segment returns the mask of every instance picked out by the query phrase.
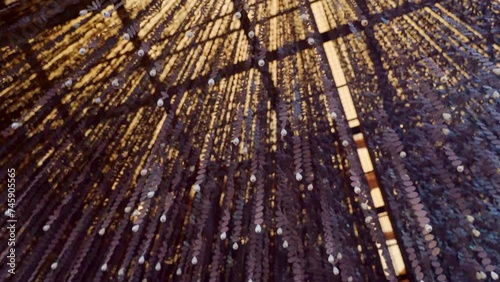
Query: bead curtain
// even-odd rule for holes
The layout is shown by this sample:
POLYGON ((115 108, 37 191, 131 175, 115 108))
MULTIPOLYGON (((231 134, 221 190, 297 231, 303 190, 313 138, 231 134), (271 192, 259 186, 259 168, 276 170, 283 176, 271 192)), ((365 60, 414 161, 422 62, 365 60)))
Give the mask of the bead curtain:
POLYGON ((73 0, 25 1, 8 0, 0 3, 0 165, 2 221, 1 281, 482 281, 499 280, 500 204, 499 23, 500 3, 496 1, 447 0, 221 0, 77 1, 73 0))

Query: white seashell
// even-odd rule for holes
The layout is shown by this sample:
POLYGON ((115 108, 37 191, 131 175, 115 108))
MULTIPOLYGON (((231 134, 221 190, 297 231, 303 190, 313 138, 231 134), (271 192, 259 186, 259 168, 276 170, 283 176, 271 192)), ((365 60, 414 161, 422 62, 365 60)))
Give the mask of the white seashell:
POLYGON ((87 53, 87 49, 85 48, 80 48, 79 51, 80 56, 81 55, 85 55, 87 53))
POLYGON ((286 129, 282 129, 280 133, 282 137, 285 137, 287 134, 287 130, 286 129))
POLYGON ((364 18, 361 22, 361 24, 364 28, 365 27, 368 25, 368 21, 365 19, 364 18))
POLYGON ((236 12, 235 14, 235 18, 240 19, 242 15, 241 14, 240 12, 236 12))
POLYGON ((191 30, 186 33, 186 34, 188 38, 193 38, 194 36, 193 30, 192 32, 191 30))
POLYGON ((132 230, 133 232, 137 232, 139 229, 139 225, 134 225, 132 228, 132 230))
POLYGON ((342 144, 344 147, 348 146, 348 144, 349 144, 347 140, 344 140, 343 139, 342 144))
POLYGON ((342 258, 342 254, 339 252, 337 255, 337 260, 343 259, 342 258))
POLYGON ((86 15, 88 12, 86 9, 81 10, 79 11, 79 15, 82 16, 86 15))
POLYGON ((221 233, 220 238, 221 240, 225 240, 227 237, 227 236, 226 232, 222 232, 224 233, 221 233))
POLYGON ((452 117, 451 114, 447 113, 443 113, 442 115, 444 119, 448 121, 451 120, 452 117))
POLYGON ((155 77, 157 73, 156 69, 151 69, 149 72, 149 74, 151 77, 155 77))
POLYGON ((307 14, 303 13, 302 15, 301 13, 301 18, 303 21, 307 20, 307 14))
POLYGON ((147 197, 150 198, 154 197, 155 193, 154 191, 150 191, 152 192, 148 192, 147 197))
POLYGON ((495 272, 493 271, 492 270, 490 274, 492 279, 494 280, 498 280, 499 279, 499 275, 495 272))
POLYGON ((448 77, 447 76, 444 76, 440 77, 440 79, 441 83, 445 83, 448 82, 448 77))
POLYGON ((255 228, 255 232, 257 233, 261 233, 262 232, 262 228, 260 224, 258 224, 255 228))
POLYGON ((145 55, 145 51, 141 49, 139 50, 138 50, 137 54, 142 57, 143 56, 145 55))
POLYGON ((479 237, 481 234, 479 230, 475 229, 474 228, 472 232, 475 237, 479 237))
POLYGON ((361 208, 364 210, 368 210, 369 206, 365 203, 361 203, 361 208))
POLYGON ((493 94, 493 98, 498 99, 500 98, 500 93, 497 91, 496 90, 493 94))
POLYGON ((309 45, 314 45, 315 44, 315 40, 313 38, 309 38, 308 37, 307 42, 309 45))
POLYGON ((106 263, 102 265, 100 269, 102 269, 100 270, 104 272, 107 271, 107 264, 106 263))
POLYGON ((313 190, 313 184, 309 184, 307 187, 308 190, 311 191, 313 190))
POLYGON ((288 248, 289 245, 287 241, 285 240, 282 245, 284 249, 285 247, 285 249, 288 248))
POLYGON ((254 31, 249 31, 248 34, 249 37, 252 38, 256 35, 255 34, 254 31))
POLYGON ((466 216, 468 222, 471 223, 473 223, 475 219, 473 216, 469 215, 466 216))
POLYGON ((158 262, 155 266, 155 270, 158 271, 162 270, 161 269, 161 264, 158 262))
POLYGON ((101 237, 102 236, 105 234, 106 229, 105 228, 101 228, 98 233, 101 237))
POLYGON ((124 33, 123 35, 123 39, 126 40, 130 40, 131 37, 130 36, 128 33, 124 33))
POLYGON ((232 246, 233 250, 238 250, 238 246, 239 247, 237 243, 235 242, 232 246))
POLYGON ((355 187, 354 190, 355 193, 359 195, 361 192, 361 191, 360 187, 355 187))
MULTIPOLYGON (((11 128, 14 129, 16 129, 20 127, 21 125, 19 122, 15 122, 11 124, 11 128)), ((10 215, 10 212, 9 213, 10 215)))
POLYGON ((163 99, 159 98, 161 99, 158 99, 157 104, 158 107, 162 107, 164 104, 164 103, 163 99))
POLYGON ((126 271, 122 268, 120 268, 118 272, 118 276, 124 276, 125 272, 126 271))
POLYGON ((166 222, 167 217, 165 216, 167 215, 163 215, 160 217, 160 221, 162 222, 166 222))
POLYGON ((119 84, 118 78, 117 80, 116 78, 112 80, 112 86, 116 87, 120 85, 119 84))
POLYGON ((261 67, 263 67, 265 65, 265 61, 261 59, 261 60, 258 61, 258 65, 261 67))
POLYGON ((234 138, 231 142, 233 143, 231 144, 238 145, 240 141, 238 137, 234 138))
POLYGON ((301 181, 303 178, 301 174, 300 173, 296 173, 296 175, 295 176, 297 181, 301 181))
POLYGON ((140 173, 142 176, 145 176, 147 173, 148 172, 147 169, 142 169, 140 173))
POLYGON ((496 68, 491 71, 495 74, 495 75, 500 76, 500 68, 496 68))
POLYGON ((144 256, 141 256, 138 261, 139 264, 144 264, 145 260, 144 256))
POLYGON ((100 104, 101 102, 101 97, 100 99, 99 97, 94 100, 94 101, 96 104, 100 104))
POLYGON ((463 172, 464 171, 464 167, 465 166, 461 165, 457 167, 457 171, 459 172, 463 172))
POLYGON ((176 272, 176 275, 181 275, 182 273, 182 269, 179 267, 176 272))
POLYGON ((102 14, 104 18, 108 18, 112 15, 107 11, 103 11, 102 14))
POLYGON ((331 253, 328 258, 328 262, 332 264, 334 263, 335 259, 333 255, 331 253))
POLYGON ((403 158, 405 158, 407 154, 405 153, 407 152, 401 151, 400 153, 400 157, 403 158))
POLYGON ((73 80, 69 79, 65 82, 65 86, 67 87, 71 87, 72 85, 72 81, 73 80))
POLYGON ((331 111, 330 116, 332 119, 336 119, 337 118, 337 114, 334 112, 332 112, 331 111))
POLYGON ((480 271, 478 272, 476 272, 476 279, 478 280, 482 280, 484 279, 483 277, 483 273, 485 272, 480 271))
POLYGON ((427 224, 424 226, 425 231, 428 233, 432 232, 433 229, 431 225, 427 224))
POLYGON ((51 269, 54 270, 58 267, 58 263, 56 262, 55 262, 51 264, 51 269))
POLYGON ((349 276, 347 280, 348 282, 352 282, 353 280, 352 276, 349 276))
POLYGON ((251 175, 250 180, 252 183, 256 182, 256 176, 255 175, 251 175))
POLYGON ((445 135, 448 135, 450 132, 450 130, 446 128, 443 128, 442 131, 445 135))
POLYGON ((80 22, 75 22, 73 25, 73 26, 75 29, 80 27, 81 23, 80 25, 80 22))
POLYGON ((333 270, 333 274, 335 275, 339 275, 339 273, 340 273, 338 268, 336 267, 334 267, 333 270))
POLYGON ((194 266, 195 265, 199 262, 198 261, 196 257, 196 256, 192 258, 191 262, 194 266))
POLYGON ((248 152, 248 147, 246 146, 244 146, 242 152, 243 154, 247 154, 248 152))
POLYGON ((282 235, 283 231, 281 227, 277 229, 277 233, 278 235, 282 235))
POLYGON ((50 229, 50 225, 44 225, 43 227, 43 231, 45 231, 45 232, 49 230, 50 229))

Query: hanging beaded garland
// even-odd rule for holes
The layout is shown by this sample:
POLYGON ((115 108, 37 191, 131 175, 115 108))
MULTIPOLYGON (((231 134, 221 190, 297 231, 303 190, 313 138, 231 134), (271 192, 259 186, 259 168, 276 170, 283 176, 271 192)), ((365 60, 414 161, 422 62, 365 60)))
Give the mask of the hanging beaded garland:
POLYGON ((0 281, 454 281, 499 280, 500 249, 500 107, 500 69, 499 4, 494 1, 447 0, 327 0, 252 1, 248 0, 56 1, 13 1, 0 2, 0 198, 3 249, 0 281))

